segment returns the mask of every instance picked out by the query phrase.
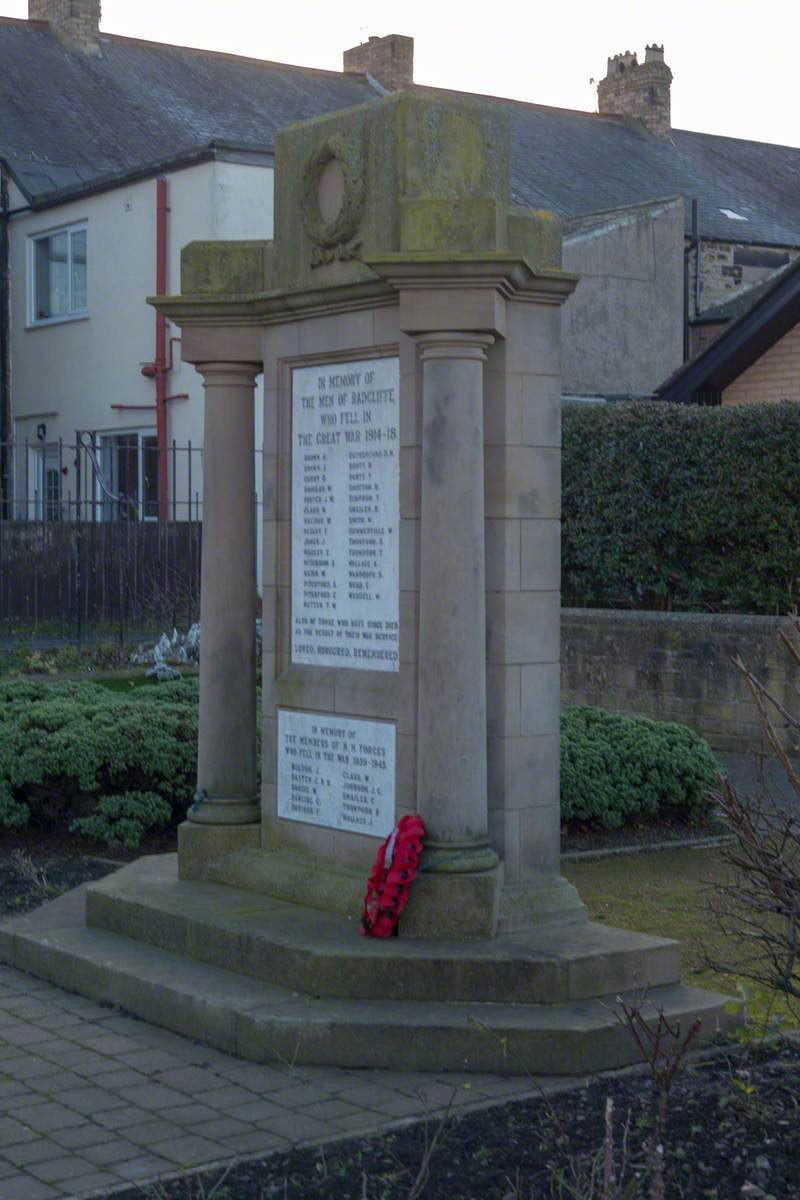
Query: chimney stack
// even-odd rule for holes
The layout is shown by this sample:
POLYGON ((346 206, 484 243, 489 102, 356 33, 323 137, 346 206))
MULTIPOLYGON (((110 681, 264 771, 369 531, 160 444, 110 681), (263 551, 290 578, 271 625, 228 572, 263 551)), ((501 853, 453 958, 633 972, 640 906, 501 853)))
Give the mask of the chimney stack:
POLYGON ((91 56, 100 55, 99 25, 101 13, 101 0, 28 0, 28 19, 32 21, 41 21, 49 24, 51 30, 66 48, 91 56))
POLYGON ((670 93, 672 73, 664 60, 664 47, 654 44, 646 47, 644 64, 638 62, 637 54, 628 51, 608 59, 607 75, 598 86, 598 110, 600 114, 619 115, 638 120, 656 137, 669 138, 671 130, 670 93))
POLYGON ((344 52, 343 59, 343 69, 345 73, 368 73, 387 91, 397 91, 412 86, 413 80, 414 38, 396 34, 390 34, 382 38, 373 36, 365 43, 344 52))

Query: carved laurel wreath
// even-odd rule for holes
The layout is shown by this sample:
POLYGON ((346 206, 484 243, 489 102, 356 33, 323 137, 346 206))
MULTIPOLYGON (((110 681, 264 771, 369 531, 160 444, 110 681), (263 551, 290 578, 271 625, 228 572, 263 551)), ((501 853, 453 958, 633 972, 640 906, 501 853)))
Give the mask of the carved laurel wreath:
POLYGON ((302 181, 301 210, 304 227, 311 240, 321 247, 330 248, 341 246, 354 236, 359 226, 364 209, 365 191, 361 148, 357 142, 334 134, 324 142, 311 157, 305 167, 302 181), (338 160, 344 179, 344 194, 341 210, 332 222, 324 222, 319 210, 318 196, 321 174, 331 160, 338 160))

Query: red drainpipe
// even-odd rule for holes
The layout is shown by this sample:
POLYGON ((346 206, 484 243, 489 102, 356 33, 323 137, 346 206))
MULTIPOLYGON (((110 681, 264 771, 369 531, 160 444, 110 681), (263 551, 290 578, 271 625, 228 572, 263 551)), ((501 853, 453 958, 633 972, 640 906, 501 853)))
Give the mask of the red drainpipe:
MULTIPOLYGON (((159 521, 167 521, 168 509, 167 436, 167 390, 166 386, 167 364, 167 319, 160 313, 156 313, 155 372, 157 435, 159 454, 158 492, 159 502, 159 521)), ((167 215, 169 211, 167 204, 167 179, 162 177, 157 179, 156 276, 156 291, 159 296, 165 295, 167 290, 167 215)))

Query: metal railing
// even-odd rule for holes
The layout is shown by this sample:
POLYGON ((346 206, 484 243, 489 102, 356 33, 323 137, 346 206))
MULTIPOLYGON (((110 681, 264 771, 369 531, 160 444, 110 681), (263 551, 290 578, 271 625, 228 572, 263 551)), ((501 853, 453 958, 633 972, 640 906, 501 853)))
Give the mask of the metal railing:
POLYGON ((110 636, 127 640, 141 634, 186 627, 199 618, 203 448, 174 442, 161 452, 148 433, 104 435, 79 434, 74 442, 33 440, 0 443, 4 489, 0 512, 0 639, 26 634, 76 641, 92 636, 110 636), (168 493, 165 504, 158 503, 159 454, 167 455, 168 493))

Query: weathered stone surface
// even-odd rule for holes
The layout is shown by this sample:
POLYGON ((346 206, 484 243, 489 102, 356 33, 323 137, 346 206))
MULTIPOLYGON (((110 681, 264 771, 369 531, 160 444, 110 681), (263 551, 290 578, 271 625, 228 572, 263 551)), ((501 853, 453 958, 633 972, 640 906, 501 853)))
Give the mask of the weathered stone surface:
POLYGON ((268 241, 242 241, 238 242, 196 241, 185 247, 181 255, 181 285, 183 294, 214 296, 248 295, 265 291, 271 286, 271 271, 273 243, 268 241))
MULTIPOLYGON (((459 963, 459 943, 412 942, 410 979, 425 978, 432 987, 446 963, 450 973, 447 999, 409 1000, 391 990, 389 998, 325 998, 315 986, 314 997, 140 942, 113 932, 84 926, 74 904, 58 901, 31 917, 3 923, 0 959, 48 980, 69 979, 74 990, 221 1049, 260 1062, 282 1059, 293 1062, 421 1070, 486 1070, 501 1073, 574 1074, 635 1062, 637 1050, 615 1017, 613 1000, 570 999, 559 1003, 535 1003, 524 993, 512 1004, 503 999, 506 988, 484 990, 478 998, 453 1002, 453 977, 475 980, 476 960, 459 963)), ((630 948, 607 946, 603 976, 597 977, 597 962, 579 952, 564 972, 555 942, 539 960, 538 977, 542 984, 561 978, 575 994, 604 987, 606 996, 618 995, 619 965, 631 960, 630 948)), ((726 998, 669 982, 653 986, 648 1003, 687 1023, 699 1015, 704 1039, 738 1023, 741 1017, 726 1010, 726 998)), ((233 963, 247 950, 246 926, 255 924, 252 902, 234 892, 232 899, 241 909, 216 916, 217 940, 205 928, 203 944, 227 950, 233 963)), ((396 980, 402 939, 378 944, 348 931, 351 942, 374 961, 368 979, 396 980)), ((193 923, 221 897, 231 901, 230 890, 205 884, 183 884, 178 890, 173 860, 170 866, 174 886, 195 914, 184 918, 193 923)), ((514 955, 497 954, 499 939, 482 944, 494 955, 493 970, 501 981, 515 976, 514 955)), ((308 956, 313 947, 296 926, 294 952, 308 956)), ((139 863, 138 902, 153 900, 154 881, 144 887, 139 863)), ((339 964, 339 979, 352 972, 354 959, 345 957, 339 964)), ((656 963, 645 945, 639 966, 645 970, 656 963)), ((603 928, 600 938, 614 934, 603 928)), ((152 861, 144 860, 150 875, 152 861)))

